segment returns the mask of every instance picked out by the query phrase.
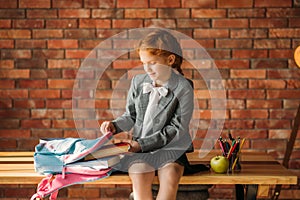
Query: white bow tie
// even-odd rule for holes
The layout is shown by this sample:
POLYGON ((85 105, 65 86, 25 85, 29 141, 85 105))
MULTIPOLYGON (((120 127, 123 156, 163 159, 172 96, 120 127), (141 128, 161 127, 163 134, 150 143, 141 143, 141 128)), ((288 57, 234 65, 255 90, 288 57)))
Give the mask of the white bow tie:
POLYGON ((157 90, 157 92, 161 95, 159 96, 163 96, 165 97, 168 93, 168 89, 164 87, 155 87, 150 83, 144 83, 143 86, 143 93, 148 93, 154 91, 152 90, 157 90))

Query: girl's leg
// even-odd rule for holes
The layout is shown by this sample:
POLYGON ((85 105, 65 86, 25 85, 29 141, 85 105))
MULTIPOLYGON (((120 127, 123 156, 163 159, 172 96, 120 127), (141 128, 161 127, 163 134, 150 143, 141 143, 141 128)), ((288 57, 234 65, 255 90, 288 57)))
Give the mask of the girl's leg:
POLYGON ((136 163, 132 165, 131 165, 129 169, 129 175, 131 179, 132 183, 133 190, 134 196, 134 200, 153 200, 152 191, 152 185, 153 179, 155 175, 155 171, 154 168, 149 165, 145 163, 136 163))
POLYGON ((180 165, 177 163, 168 163, 163 167, 159 169, 158 170, 158 175, 160 184, 158 194, 157 196, 157 200, 176 200, 177 190, 178 190, 178 186, 180 179, 183 175, 184 167, 180 165))

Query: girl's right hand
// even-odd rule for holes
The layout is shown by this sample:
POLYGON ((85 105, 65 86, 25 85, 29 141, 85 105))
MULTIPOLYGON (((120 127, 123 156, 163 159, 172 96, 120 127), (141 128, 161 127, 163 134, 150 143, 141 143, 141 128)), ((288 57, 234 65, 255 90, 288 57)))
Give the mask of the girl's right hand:
POLYGON ((116 132, 116 128, 115 127, 111 121, 105 121, 101 124, 100 129, 100 131, 103 133, 111 132, 114 133, 116 132))

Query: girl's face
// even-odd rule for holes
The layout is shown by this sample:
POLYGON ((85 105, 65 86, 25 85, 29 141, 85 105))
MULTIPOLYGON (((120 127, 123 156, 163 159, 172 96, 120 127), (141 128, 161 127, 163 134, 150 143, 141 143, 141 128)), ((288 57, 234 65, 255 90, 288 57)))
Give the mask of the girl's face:
POLYGON ((140 59, 143 64, 144 68, 145 71, 154 82, 156 86, 161 86, 169 80, 171 73, 172 67, 171 69, 170 63, 171 65, 169 57, 154 55, 149 51, 145 50, 140 50, 139 53, 140 59))

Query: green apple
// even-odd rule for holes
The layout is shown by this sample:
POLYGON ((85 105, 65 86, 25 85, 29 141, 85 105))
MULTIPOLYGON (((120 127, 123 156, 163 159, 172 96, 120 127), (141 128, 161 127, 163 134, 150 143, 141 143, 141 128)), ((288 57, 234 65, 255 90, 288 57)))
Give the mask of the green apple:
POLYGON ((227 157, 221 156, 216 156, 212 158, 210 162, 211 168, 212 168, 214 172, 219 173, 226 173, 228 169, 229 165, 229 159, 228 161, 227 157))

